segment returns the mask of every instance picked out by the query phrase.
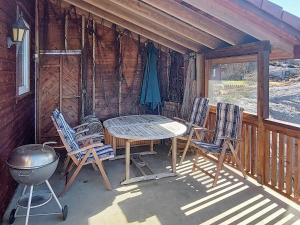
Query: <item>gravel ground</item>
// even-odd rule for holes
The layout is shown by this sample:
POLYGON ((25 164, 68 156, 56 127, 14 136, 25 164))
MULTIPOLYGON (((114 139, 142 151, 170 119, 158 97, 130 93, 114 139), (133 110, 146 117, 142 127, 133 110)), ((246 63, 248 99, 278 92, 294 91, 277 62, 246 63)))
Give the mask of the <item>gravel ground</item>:
POLYGON ((270 88, 270 114, 271 118, 293 123, 300 124, 300 84, 298 81, 297 83, 293 83, 287 86, 273 87, 270 88))

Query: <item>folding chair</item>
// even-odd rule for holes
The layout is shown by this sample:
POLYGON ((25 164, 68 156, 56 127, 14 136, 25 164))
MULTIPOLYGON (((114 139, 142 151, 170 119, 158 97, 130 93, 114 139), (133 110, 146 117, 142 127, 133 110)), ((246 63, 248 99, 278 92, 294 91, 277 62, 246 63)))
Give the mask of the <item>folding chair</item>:
MULTIPOLYGON (((177 137, 177 139, 182 141, 187 142, 187 141, 191 135, 192 139, 194 134, 198 135, 198 133, 196 133, 192 132, 195 127, 205 127, 209 113, 209 100, 206 98, 201 98, 199 97, 194 99, 192 111, 190 116, 189 121, 180 118, 174 117, 174 119, 185 124, 187 126, 187 130, 185 134, 181 136, 177 137)), ((182 163, 185 157, 188 150, 189 149, 185 148, 182 155, 180 162, 180 164, 182 163)), ((201 137, 196 136, 199 140, 201 137)))
POLYGON ((54 124, 65 147, 68 155, 73 162, 68 166, 67 170, 66 175, 73 169, 74 165, 77 167, 74 172, 70 178, 66 183, 64 190, 62 194, 66 192, 74 181, 83 166, 93 163, 97 165, 101 175, 102 175, 106 189, 111 191, 111 185, 107 176, 103 165, 103 161, 109 159, 114 158, 114 151, 110 145, 105 145, 100 142, 94 143, 94 140, 100 136, 97 134, 84 136, 76 140, 74 134, 64 119, 61 113, 57 114, 53 113, 52 119, 54 124), (82 143, 82 145, 79 144, 82 143))
POLYGON ((197 133, 202 138, 199 140, 193 140, 191 135, 190 135, 186 145, 186 149, 193 146, 196 150, 196 156, 194 160, 193 167, 193 172, 197 168, 203 171, 197 164, 198 158, 199 156, 203 156, 209 159, 208 155, 210 154, 214 155, 218 157, 216 172, 214 176, 206 171, 204 172, 214 178, 213 187, 216 186, 218 178, 224 162, 225 155, 231 155, 233 156, 238 167, 243 174, 246 178, 246 174, 239 159, 237 155, 241 139, 242 122, 243 114, 243 109, 236 105, 225 103, 218 103, 216 111, 216 123, 214 131, 211 131, 205 128, 200 128, 196 127, 191 131, 197 133), (211 141, 205 142, 203 140, 203 136, 213 134, 211 141))

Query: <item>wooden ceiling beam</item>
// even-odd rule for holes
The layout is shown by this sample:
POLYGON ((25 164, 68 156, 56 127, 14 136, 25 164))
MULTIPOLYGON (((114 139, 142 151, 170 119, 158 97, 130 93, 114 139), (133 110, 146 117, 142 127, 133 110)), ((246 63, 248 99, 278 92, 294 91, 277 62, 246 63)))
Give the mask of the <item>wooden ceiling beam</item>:
POLYGON ((294 53, 294 44, 285 39, 281 36, 275 33, 270 32, 267 28, 262 26, 261 23, 262 21, 257 22, 252 20, 247 17, 247 13, 245 9, 240 11, 236 10, 232 10, 230 6, 230 1, 226 0, 209 0, 211 1, 203 0, 182 0, 185 2, 209 14, 242 31, 260 40, 269 40, 274 48, 280 48, 283 52, 294 53))
POLYGON ((63 0, 66 2, 92 14, 96 16, 95 17, 100 23, 102 18, 113 23, 125 28, 142 36, 146 38, 154 41, 164 46, 181 53, 184 54, 188 52, 187 48, 181 45, 177 44, 154 33, 144 29, 144 28, 137 26, 123 19, 113 15, 105 11, 95 7, 94 6, 84 2, 81 0, 63 0))
POLYGON ((144 28, 144 29, 156 34, 169 40, 185 47, 189 49, 194 51, 198 51, 203 49, 203 45, 200 44, 185 38, 185 37, 162 27, 158 24, 152 22, 146 19, 141 16, 136 15, 125 9, 109 1, 105 0, 97 1, 99 0, 82 0, 82 2, 88 3, 92 5, 97 8, 101 9, 109 13, 119 17, 131 23, 144 28))
POLYGON ((229 46, 221 40, 205 32, 187 24, 179 20, 175 17, 169 15, 149 5, 138 0, 108 0, 125 9, 130 11, 131 13, 142 17, 148 20, 158 24, 163 27, 172 31, 178 35, 182 35, 186 38, 201 44, 209 48, 213 49, 221 47, 229 46))
POLYGON ((232 29, 217 22, 204 15, 198 13, 193 10, 178 3, 172 0, 140 0, 166 13, 179 19, 184 22, 193 26, 194 27, 210 34, 232 45, 243 44, 246 35, 238 30, 232 29))

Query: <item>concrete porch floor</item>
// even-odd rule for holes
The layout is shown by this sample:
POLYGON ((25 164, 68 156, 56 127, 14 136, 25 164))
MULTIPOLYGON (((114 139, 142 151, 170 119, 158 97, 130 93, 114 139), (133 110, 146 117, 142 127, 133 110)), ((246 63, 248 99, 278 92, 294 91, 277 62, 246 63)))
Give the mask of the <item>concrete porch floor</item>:
MULTIPOLYGON (((105 167, 113 187, 113 191, 106 191, 103 186, 102 181, 98 173, 90 165, 83 169, 70 189, 63 197, 59 198, 61 203, 69 205, 69 214, 66 221, 62 221, 59 215, 32 217, 28 220, 30 225, 51 225, 55 224, 68 225, 111 225, 134 224, 165 225, 187 225, 210 224, 300 224, 300 206, 283 197, 266 187, 262 187, 255 181, 248 177, 245 181, 240 174, 233 169, 224 168, 217 187, 211 189, 212 179, 201 171, 191 172, 191 156, 189 156, 183 165, 177 167, 178 176, 154 181, 149 181, 120 187, 124 172, 124 160, 109 161, 105 162, 105 167)), ((167 147, 161 145, 156 147, 157 155, 143 157, 155 172, 168 170, 170 166, 167 147)), ((60 174, 56 173, 50 181, 55 192, 59 193, 63 188, 64 180, 60 174)), ((53 199, 52 202, 38 209, 32 210, 32 213, 39 212, 52 212, 58 209, 53 199)), ((3 224, 8 224, 7 219, 11 210, 15 205, 16 199, 20 196, 21 188, 20 185, 5 215, 3 224)), ((215 164, 201 159, 198 163, 207 170, 215 169, 215 164)), ((24 224, 26 218, 17 218, 14 225, 24 224)), ((133 168, 131 175, 136 174, 133 168)))

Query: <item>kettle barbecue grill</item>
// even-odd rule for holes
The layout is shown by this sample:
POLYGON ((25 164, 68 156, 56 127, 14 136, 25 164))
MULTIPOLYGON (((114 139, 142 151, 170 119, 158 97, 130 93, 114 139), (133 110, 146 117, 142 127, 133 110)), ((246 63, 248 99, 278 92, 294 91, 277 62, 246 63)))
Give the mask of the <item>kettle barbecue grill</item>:
POLYGON ((46 144, 51 144, 54 142, 47 142, 43 144, 33 144, 21 146, 15 149, 12 153, 7 161, 11 175, 19 183, 25 185, 21 196, 17 202, 16 208, 13 209, 10 214, 9 221, 10 224, 14 223, 16 217, 26 217, 25 221, 25 225, 28 225, 29 216, 44 215, 61 214, 63 220, 66 220, 68 212, 68 208, 66 204, 63 208, 60 203, 51 186, 47 180, 52 176, 56 169, 58 164, 59 158, 53 148, 46 144), (58 212, 43 214, 30 215, 30 209, 35 208, 42 206, 46 204, 52 200, 54 198, 58 206, 60 211, 58 212), (46 182, 49 191, 41 191, 33 192, 33 186, 46 182), (21 215, 17 214, 20 207, 27 209, 26 215, 21 215), (29 192, 26 192, 29 187, 29 192))

